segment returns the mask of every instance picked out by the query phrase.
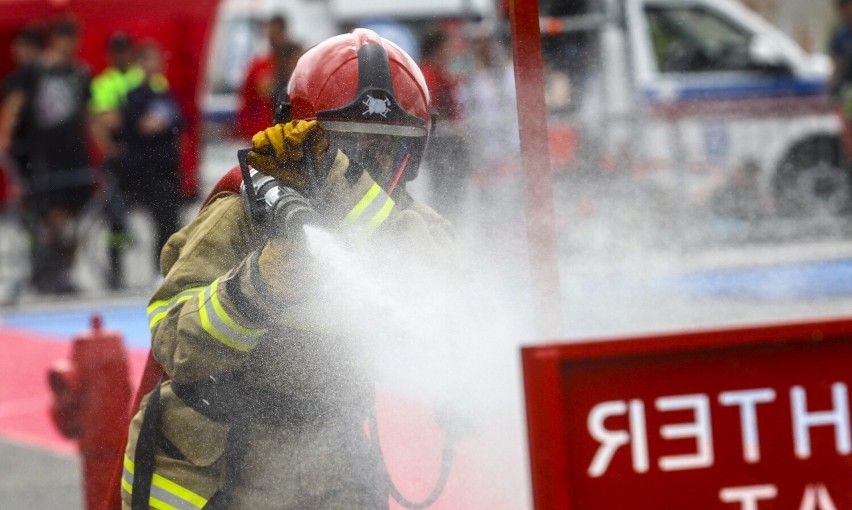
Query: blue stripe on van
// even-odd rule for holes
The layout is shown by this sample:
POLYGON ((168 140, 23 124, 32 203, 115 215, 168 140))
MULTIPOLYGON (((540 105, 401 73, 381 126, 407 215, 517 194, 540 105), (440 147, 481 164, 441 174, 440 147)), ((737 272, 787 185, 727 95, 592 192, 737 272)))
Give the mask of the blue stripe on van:
POLYGON ((710 297, 761 300, 826 299, 852 296, 852 259, 831 260, 702 271, 686 275, 672 280, 673 288, 694 297, 710 297))
MULTIPOLYGON (((827 93, 827 82, 823 80, 808 80, 792 77, 781 77, 774 76, 747 80, 705 81, 697 83, 690 79, 691 83, 681 82, 676 89, 676 96, 678 101, 711 100, 727 100, 775 97, 800 97, 821 95, 827 93)), ((660 91, 652 87, 644 87, 642 94, 645 99, 651 102, 657 102, 663 99, 660 91)))

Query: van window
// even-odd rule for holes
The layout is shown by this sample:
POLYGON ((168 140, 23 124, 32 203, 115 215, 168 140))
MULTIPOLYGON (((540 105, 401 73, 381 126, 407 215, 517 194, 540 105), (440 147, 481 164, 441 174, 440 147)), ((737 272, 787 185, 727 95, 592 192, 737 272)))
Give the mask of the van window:
POLYGON ((220 21, 207 71, 209 91, 214 94, 233 94, 241 87, 250 59, 265 48, 265 35, 263 23, 260 19, 250 18, 226 18, 220 21))
POLYGON ((647 6, 645 11, 658 70, 662 73, 689 73, 715 71, 732 71, 752 69, 754 67, 749 57, 750 33, 717 13, 701 7, 647 6))

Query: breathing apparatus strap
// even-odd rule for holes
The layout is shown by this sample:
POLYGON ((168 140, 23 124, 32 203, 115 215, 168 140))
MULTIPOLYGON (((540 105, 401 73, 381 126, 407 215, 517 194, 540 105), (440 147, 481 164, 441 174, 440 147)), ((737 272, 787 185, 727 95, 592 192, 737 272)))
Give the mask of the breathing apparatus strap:
POLYGON ((225 460, 225 468, 223 485, 209 500, 202 510, 226 510, 230 505, 234 490, 239 480, 245 453, 248 447, 248 428, 246 423, 235 422, 231 424, 226 439, 226 447, 224 452, 225 460))
MULTIPOLYGON (((163 375, 150 394, 137 441, 134 457, 135 465, 131 499, 131 510, 148 510, 155 464, 155 454, 158 445, 169 455, 179 459, 182 455, 160 432, 160 398, 163 375)), ((243 458, 248 446, 248 423, 237 420, 229 424, 224 454, 225 466, 223 485, 207 502, 201 510, 224 510, 228 508, 242 468, 243 458)))
POLYGON ((135 465, 131 499, 131 510, 148 510, 151 487, 154 471, 154 455, 159 434, 159 412, 161 387, 164 375, 161 375, 160 379, 150 394, 137 440, 134 456, 135 465))

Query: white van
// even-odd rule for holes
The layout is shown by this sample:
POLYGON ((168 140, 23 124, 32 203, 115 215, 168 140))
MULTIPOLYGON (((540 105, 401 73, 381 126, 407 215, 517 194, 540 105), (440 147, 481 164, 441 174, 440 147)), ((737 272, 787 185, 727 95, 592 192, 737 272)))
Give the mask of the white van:
MULTIPOLYGON (((828 102, 827 84, 832 65, 827 55, 808 55, 786 35, 736 0, 539 0, 547 76, 567 75, 571 85, 571 99, 551 103, 551 138, 561 143, 555 133, 571 133, 580 150, 571 158, 554 159, 556 166, 586 166, 595 171, 630 173, 674 191, 680 198, 692 196, 745 168, 757 168, 760 191, 781 212, 837 211, 848 207, 850 183, 841 153, 841 123, 828 102)), ((228 123, 233 119, 236 93, 248 59, 266 44, 260 21, 274 13, 287 16, 292 36, 307 47, 365 20, 399 22, 398 27, 413 27, 438 19, 495 19, 501 4, 492 0, 367 0, 356 2, 345 0, 224 0, 219 10, 208 60, 206 89, 202 101, 206 119, 228 123)))
POLYGON ((368 27, 391 39, 417 57, 416 33, 408 31, 409 27, 438 19, 494 16, 494 4, 493 0, 433 0, 426 2, 419 0, 325 0, 223 0, 217 12, 217 19, 208 49, 204 91, 201 100, 206 121, 226 124, 233 121, 236 104, 236 93, 243 79, 247 64, 252 56, 265 50, 267 45, 262 22, 273 15, 285 15, 291 37, 307 48, 329 37, 358 25, 368 27))
POLYGON ((203 92, 200 101, 206 123, 232 125, 235 119, 237 102, 237 93, 244 79, 248 64, 253 56, 267 50, 268 44, 264 28, 264 21, 274 15, 282 15, 288 20, 288 32, 292 38, 307 47, 317 43, 337 33, 337 25, 329 15, 327 3, 308 0, 222 0, 216 14, 216 20, 207 49, 207 53, 203 92))
POLYGON ((569 105, 552 112, 551 125, 576 127, 582 161, 605 171, 632 173, 676 191, 683 201, 701 194, 702 188, 716 185, 722 176, 755 169, 760 192, 777 213, 798 213, 827 210, 835 213, 848 207, 850 181, 841 155, 842 123, 829 104, 827 86, 832 64, 826 55, 807 55, 793 40, 740 3, 732 0, 622 0, 588 1, 570 13, 563 1, 542 1, 543 44, 549 75, 568 69, 573 87, 569 105))

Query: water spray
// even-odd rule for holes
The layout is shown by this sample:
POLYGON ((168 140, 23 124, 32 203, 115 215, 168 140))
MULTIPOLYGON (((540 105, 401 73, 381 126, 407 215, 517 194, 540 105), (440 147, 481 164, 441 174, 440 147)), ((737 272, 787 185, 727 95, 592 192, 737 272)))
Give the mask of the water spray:
MULTIPOLYGON (((317 215, 308 199, 296 190, 282 185, 275 179, 249 167, 247 157, 251 149, 240 149, 237 154, 243 181, 241 192, 248 212, 254 223, 263 224, 274 220, 276 224, 271 227, 286 237, 298 237, 304 239, 312 253, 320 256, 333 266, 354 268, 360 266, 348 258, 345 250, 328 232, 315 226, 320 224, 317 215)), ((460 435, 454 428, 446 424, 440 427, 445 431, 444 445, 442 449, 440 473, 434 487, 426 498, 416 502, 406 498, 396 486, 391 477, 381 449, 375 405, 369 411, 368 424, 371 442, 371 453, 380 467, 380 475, 390 496, 402 506, 410 510, 423 510, 431 506, 442 494, 450 475, 456 445, 460 435)), ((314 163, 311 157, 305 157, 310 196, 315 196, 319 186, 314 163)), ((400 164, 400 170, 391 184, 395 186, 408 160, 407 155, 400 164)), ((386 294, 378 291, 377 296, 386 294)))

